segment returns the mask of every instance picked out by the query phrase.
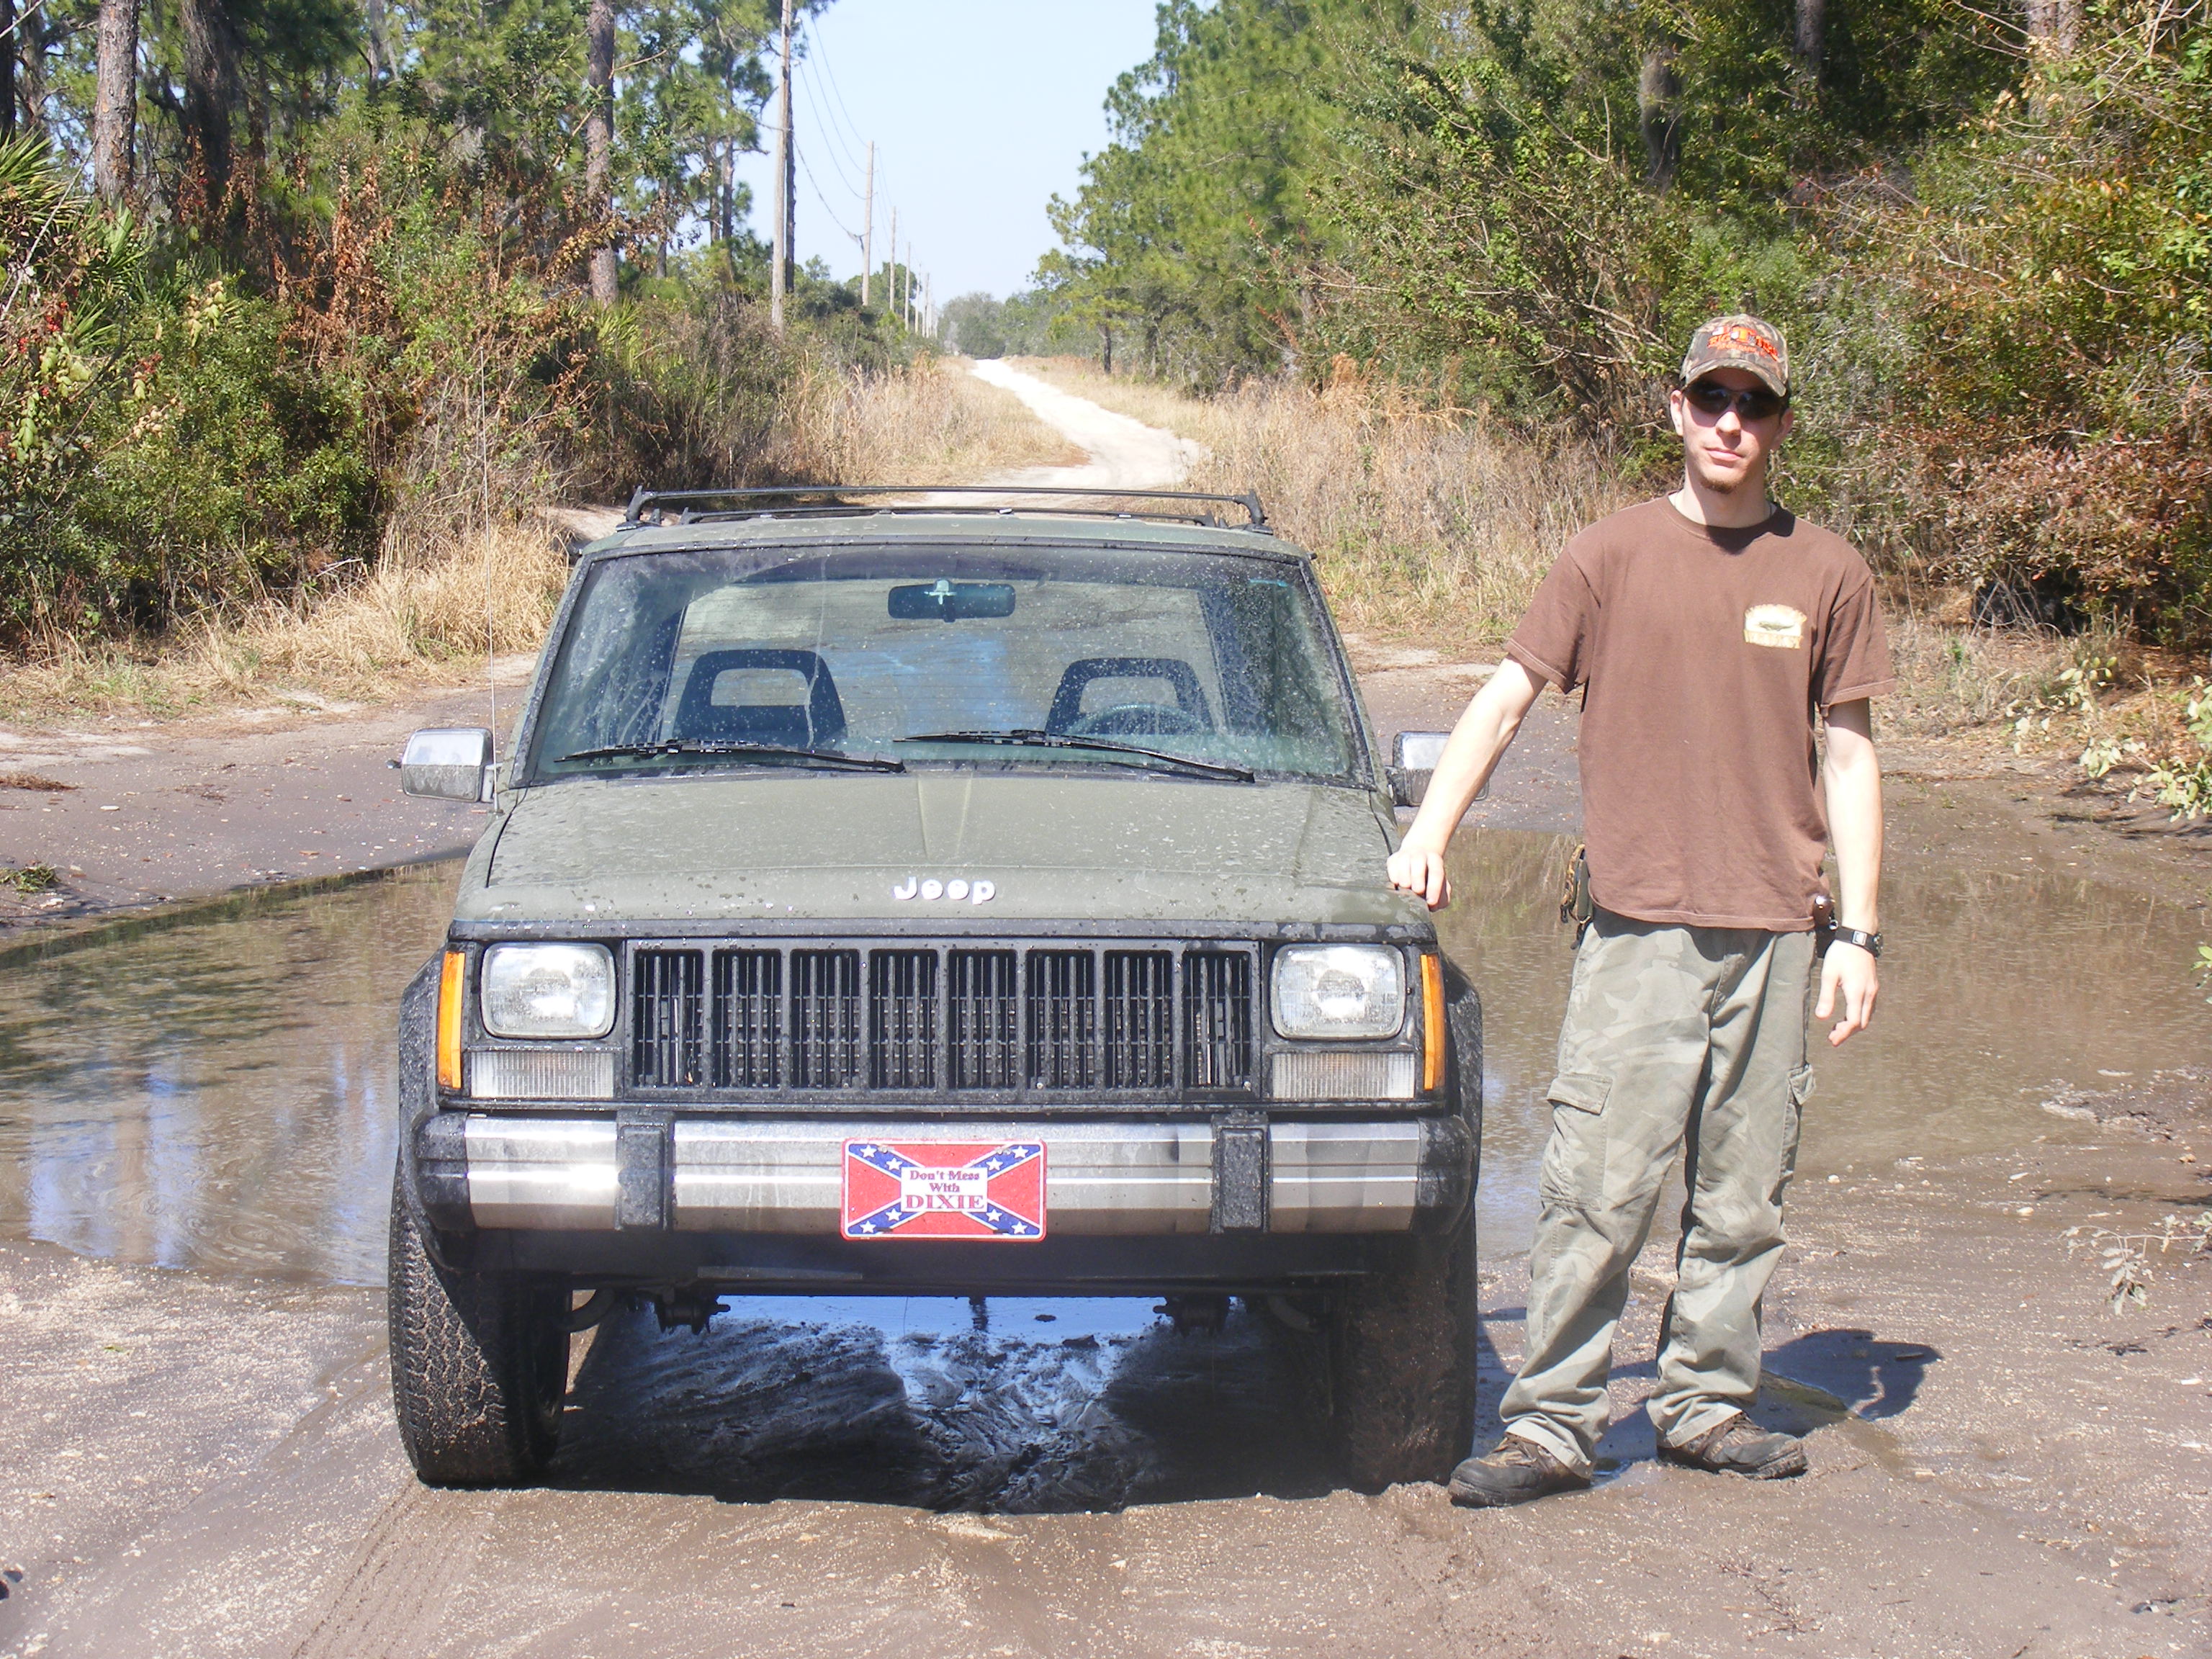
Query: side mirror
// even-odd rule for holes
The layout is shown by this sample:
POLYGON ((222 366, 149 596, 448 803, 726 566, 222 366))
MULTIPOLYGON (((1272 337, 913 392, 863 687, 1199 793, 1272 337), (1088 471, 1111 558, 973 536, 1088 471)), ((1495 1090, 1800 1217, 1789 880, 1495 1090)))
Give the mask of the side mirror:
POLYGON ((1393 737, 1391 760, 1385 772, 1396 805, 1418 808, 1424 799, 1435 768, 1442 755, 1449 733, 1436 732, 1399 732, 1393 737))
MULTIPOLYGON (((1399 732, 1393 738, 1391 762, 1385 772, 1396 805, 1416 808, 1423 803, 1435 769, 1441 758, 1450 733, 1442 732, 1399 732)), ((1486 781, 1476 799, 1488 795, 1488 785, 1486 781)))
POLYGON ((484 728, 426 728, 411 734, 399 763, 402 791, 409 796, 472 802, 483 799, 494 759, 494 735, 484 728))

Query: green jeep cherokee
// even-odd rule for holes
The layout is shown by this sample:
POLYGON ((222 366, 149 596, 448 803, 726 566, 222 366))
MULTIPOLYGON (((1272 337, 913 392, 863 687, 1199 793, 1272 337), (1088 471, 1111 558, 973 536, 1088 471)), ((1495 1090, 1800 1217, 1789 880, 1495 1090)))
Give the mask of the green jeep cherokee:
POLYGON ((427 1482, 505 1483, 529 1478, 553 1453, 572 1335, 625 1303, 702 1330, 726 1293, 1161 1295, 1183 1326, 1214 1328, 1232 1294, 1328 1343, 1333 1421, 1346 1478, 1361 1487, 1444 1476, 1473 1437, 1475 1320, 1473 1191, 1480 1136, 1481 1020, 1476 994, 1442 959, 1427 913, 1387 885, 1395 805, 1419 795, 1434 734, 1383 766, 1307 555, 1273 537, 1252 498, 1053 492, 1035 502, 853 489, 645 495, 578 560, 506 763, 482 730, 417 732, 402 764, 408 791, 495 804, 465 870, 447 946, 406 991, 399 1027, 402 1119, 390 1243, 391 1364, 398 1427, 427 1482))

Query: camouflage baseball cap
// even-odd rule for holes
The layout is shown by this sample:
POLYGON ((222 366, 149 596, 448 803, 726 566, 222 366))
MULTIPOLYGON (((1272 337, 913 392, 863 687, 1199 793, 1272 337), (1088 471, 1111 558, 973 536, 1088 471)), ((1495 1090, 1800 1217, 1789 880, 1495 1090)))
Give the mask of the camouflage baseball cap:
POLYGON ((1732 314, 1711 319, 1697 328, 1681 366, 1680 376, 1686 385, 1714 370, 1725 368, 1741 369, 1753 374, 1779 397, 1789 397, 1789 350, 1782 332, 1768 322, 1747 314, 1732 314))

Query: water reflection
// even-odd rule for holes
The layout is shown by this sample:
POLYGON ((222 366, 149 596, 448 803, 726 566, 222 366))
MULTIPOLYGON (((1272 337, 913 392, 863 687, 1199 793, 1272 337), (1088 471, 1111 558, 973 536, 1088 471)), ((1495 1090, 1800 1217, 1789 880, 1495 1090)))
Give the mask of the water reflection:
POLYGON ((181 926, 118 928, 110 941, 11 966, 0 974, 0 1227, 93 1255, 169 1267, 307 1276, 347 1283, 380 1284, 395 1119, 392 1037, 398 991, 442 939, 459 869, 448 864, 410 869, 364 887, 234 905, 181 926))
MULTIPOLYGON (((2207 926, 2200 907, 2021 860, 2011 846, 1966 845, 1908 805, 1893 814, 1897 839, 1884 879, 1886 945, 1876 1026, 1836 1051, 1814 1032, 1815 1094, 1806 1112, 1800 1179, 1916 1155, 1942 1158, 2014 1146, 2045 1134, 2079 1133, 2039 1109, 2061 1083, 2095 1089, 2105 1076, 2200 1063, 2212 1047, 2212 1010, 2191 987, 2187 969, 2207 926)), ((1558 924, 1557 892, 1573 838, 1480 830, 1462 835, 1452 851, 1452 877, 1460 901, 1439 920, 1444 945, 1481 988, 1486 1010, 1486 1118, 1480 1211, 1486 1256, 1525 1251, 1534 1217, 1534 1173, 1550 1117, 1541 1096, 1551 1078, 1571 964, 1571 931, 1558 924)))
MULTIPOLYGON (((83 1253, 173 1267, 380 1283, 394 1114, 392 1031, 399 990, 442 938, 459 866, 444 864, 341 891, 246 901, 180 926, 121 928, 88 946, 0 969, 0 1231, 52 1241, 83 1253)), ((2011 1146, 2067 1127, 2037 1110, 2053 1082, 2197 1062, 2212 1048, 2212 1017, 2185 973, 2204 924, 2191 908, 2047 869, 2016 875, 1936 852, 1909 851, 1893 861, 1886 907, 1892 947, 1878 1028, 1837 1055, 1821 1050, 1802 1167, 1814 1174, 1915 1154, 1943 1155, 2011 1146)), ((1553 896, 1565 838, 1474 830, 1454 849, 1454 878, 1462 901, 1442 919, 1446 947, 1473 973, 1486 998, 1487 1128, 1480 1212, 1486 1255, 1525 1249, 1570 953, 1553 896)))

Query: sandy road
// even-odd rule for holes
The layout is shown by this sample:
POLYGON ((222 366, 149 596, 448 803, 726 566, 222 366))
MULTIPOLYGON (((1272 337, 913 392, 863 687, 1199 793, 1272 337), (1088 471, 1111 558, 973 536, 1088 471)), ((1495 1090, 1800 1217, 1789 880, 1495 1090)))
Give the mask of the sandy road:
POLYGON ((1173 488, 1183 483, 1192 465, 1205 453, 1201 446, 1161 428, 1152 428, 1061 390, 999 359, 975 362, 970 371, 979 379, 1011 392, 1039 418, 1089 453, 1090 461, 1079 466, 1023 469, 992 481, 1008 484, 1101 489, 1173 488))
MULTIPOLYGON (((2056 1242, 2058 1231, 2203 1201, 2195 1151, 2047 1115, 2014 1151, 1808 1171, 1792 1199, 1796 1244, 1768 1307, 1778 1382, 1762 1410, 1817 1430, 1807 1480, 1758 1487, 1657 1467, 1635 1407, 1668 1273, 1663 1237, 1640 1267, 1616 1386, 1615 1475, 1595 1491, 1510 1514, 1467 1516, 1428 1487, 1367 1498, 1330 1488, 1299 1345, 1240 1316, 1219 1340, 1155 1333, 1105 1342, 1006 1326, 923 1341, 850 1324, 732 1316, 702 1340, 625 1316, 576 1345, 563 1456, 545 1486, 513 1493, 431 1492, 413 1483, 391 1430, 380 1294, 366 1288, 118 1266, 20 1241, 0 1252, 0 1655, 821 1655, 1483 1654, 1565 1659, 1775 1654, 2112 1657, 2212 1651, 2212 1328, 2200 1278, 2171 1275, 2149 1310, 2113 1319, 2056 1242)), ((270 789, 262 834, 306 850, 313 815, 355 810, 392 848, 416 805, 453 815, 407 832, 465 842, 469 810, 405 805, 310 763, 375 775, 413 711, 286 721, 236 764, 270 789)), ((2006 872, 2154 890, 2163 877, 2133 848, 2075 847, 2045 808, 1962 789, 1904 791, 1899 850, 2006 872)), ((1551 832, 1573 824, 1572 715, 1547 699, 1480 815, 1495 826, 1551 832)), ((168 754, 176 782, 143 824, 195 847, 237 814, 185 788, 198 752, 117 738, 148 756, 93 753, 26 749, 85 797, 168 754)), ((1441 724, 1480 678, 1474 666, 1373 653, 1363 683, 1382 726, 1441 724)), ((1485 1406, 1518 1352, 1526 1275, 1509 1259, 1486 1273, 1485 1406)), ((1555 945, 1531 964, 1493 957, 1485 989, 1502 1008, 1520 977, 1559 972, 1555 945)))

